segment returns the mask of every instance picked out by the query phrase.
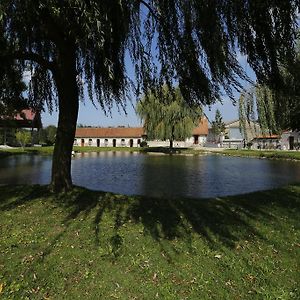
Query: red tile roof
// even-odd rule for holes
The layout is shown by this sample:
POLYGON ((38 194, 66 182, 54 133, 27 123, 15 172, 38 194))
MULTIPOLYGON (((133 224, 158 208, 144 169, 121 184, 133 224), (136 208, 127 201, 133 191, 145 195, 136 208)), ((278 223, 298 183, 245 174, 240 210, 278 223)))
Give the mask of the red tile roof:
POLYGON ((14 116, 14 119, 17 120, 24 120, 33 121, 35 119, 36 113, 29 109, 25 109, 23 110, 19 113, 14 116))
POLYGON ((193 130, 192 134, 195 135, 208 135, 208 122, 206 118, 204 118, 200 120, 199 125, 195 128, 193 130))
POLYGON ((254 137, 257 139, 278 139, 281 137, 278 135, 272 134, 274 135, 262 135, 254 137))
MULTIPOLYGON (((98 137, 106 138, 110 138, 114 137, 119 138, 131 137, 135 138, 139 138, 146 134, 143 127, 128 127, 106 128, 94 128, 87 127, 83 128, 76 128, 75 138, 100 138, 98 137)), ((192 134, 195 135, 208 135, 208 122, 206 118, 205 118, 200 121, 198 127, 194 128, 192 134)))

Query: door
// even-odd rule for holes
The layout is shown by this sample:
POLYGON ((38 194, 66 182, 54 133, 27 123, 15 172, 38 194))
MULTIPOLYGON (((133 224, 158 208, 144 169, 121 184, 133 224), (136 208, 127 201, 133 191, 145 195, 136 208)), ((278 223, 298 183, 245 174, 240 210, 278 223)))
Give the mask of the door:
POLYGON ((291 136, 289 138, 289 150, 294 150, 294 138, 295 137, 291 136))
POLYGON ((85 142, 84 144, 84 139, 81 139, 81 147, 85 147, 84 146, 85 142))
POLYGON ((116 139, 113 139, 113 147, 116 147, 116 139))
POLYGON ((194 135, 194 144, 197 144, 195 145, 199 144, 199 136, 198 135, 194 135))
POLYGON ((97 139, 97 147, 100 147, 100 139, 97 139))
POLYGON ((133 147, 133 139, 130 139, 130 147, 133 147))

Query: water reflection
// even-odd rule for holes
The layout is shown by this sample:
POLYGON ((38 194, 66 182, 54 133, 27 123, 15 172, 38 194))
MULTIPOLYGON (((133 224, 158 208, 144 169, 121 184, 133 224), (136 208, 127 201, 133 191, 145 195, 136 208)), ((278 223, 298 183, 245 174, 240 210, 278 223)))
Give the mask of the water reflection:
POLYGON ((0 159, 0 183, 11 184, 18 184, 33 183, 48 184, 50 180, 50 173, 51 169, 52 161, 50 157, 44 157, 36 155, 17 155, 6 158, 0 159))
MULTIPOLYGON (((110 151, 97 153, 93 152, 76 154, 72 161, 72 174, 74 183, 91 189, 115 192, 125 194, 138 194, 159 197, 213 197, 243 193, 272 188, 295 182, 300 181, 300 163, 288 161, 277 161, 248 158, 227 157, 211 155, 205 156, 152 155, 129 152, 110 151)), ((23 155, 4 158, 0 160, 0 184, 11 184, 34 183, 46 184, 50 182, 51 162, 51 157, 46 157, 34 155, 23 155)))
POLYGON ((188 191, 189 183, 188 185, 189 175, 188 177, 189 158, 184 156, 177 156, 161 155, 159 156, 152 156, 150 160, 146 155, 145 160, 143 165, 142 180, 142 194, 146 195, 150 195, 156 197, 175 197, 186 196, 188 191))

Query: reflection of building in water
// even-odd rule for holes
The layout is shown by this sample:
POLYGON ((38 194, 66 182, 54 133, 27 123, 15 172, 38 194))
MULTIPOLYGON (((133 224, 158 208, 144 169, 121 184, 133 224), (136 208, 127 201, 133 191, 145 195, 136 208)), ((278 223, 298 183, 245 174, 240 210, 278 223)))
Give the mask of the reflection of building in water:
MULTIPOLYGON (((107 147, 139 147, 142 141, 147 140, 147 135, 142 127, 137 127, 133 128, 128 127, 106 128, 99 128, 86 127, 82 128, 77 128, 75 136, 74 145, 76 146, 107 147)), ((175 141, 174 144, 175 147, 187 147, 192 146, 203 145, 206 141, 207 136, 208 132, 208 123, 206 117, 200 121, 198 126, 191 131, 191 137, 186 139, 185 141, 175 141)), ((169 140, 163 141, 155 140, 157 141, 147 141, 148 145, 156 147, 163 146, 169 146, 169 140)))
POLYGON ((117 151, 108 151, 98 152, 93 151, 89 152, 82 152, 76 153, 74 154, 74 158, 81 158, 86 157, 90 158, 103 157, 115 157, 113 156, 124 157, 135 156, 140 153, 139 152, 117 151))

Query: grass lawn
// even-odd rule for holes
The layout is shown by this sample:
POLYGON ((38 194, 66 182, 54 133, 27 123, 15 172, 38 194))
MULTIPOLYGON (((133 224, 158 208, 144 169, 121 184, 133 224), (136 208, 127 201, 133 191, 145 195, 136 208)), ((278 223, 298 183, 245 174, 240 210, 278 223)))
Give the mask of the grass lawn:
MULTIPOLYGON (((147 148, 135 147, 130 148, 128 147, 84 147, 76 146, 72 149, 77 152, 93 152, 116 151, 137 152, 148 153, 155 152, 168 154, 172 153, 179 154, 185 154, 202 155, 205 153, 210 153, 210 149, 208 148, 195 149, 191 148, 173 148, 171 152, 168 147, 145 147, 147 148)), ((300 151, 287 151, 257 150, 246 150, 224 149, 221 151, 212 151, 211 154, 220 154, 232 156, 259 157, 260 158, 287 159, 300 160, 300 151)), ((0 149, 0 158, 10 155, 25 154, 31 154, 52 155, 54 146, 48 147, 25 147, 24 149, 20 148, 0 149)))
MULTIPOLYGON (((115 151, 138 152, 148 153, 149 152, 156 152, 169 154, 170 153, 175 153, 198 154, 204 151, 194 151, 193 149, 185 148, 173 148, 172 152, 168 147, 151 147, 147 148, 135 147, 89 147, 87 146, 83 147, 77 146, 73 146, 73 150, 77 152, 96 152, 115 151)), ((48 147, 32 147, 18 148, 0 149, 0 158, 10 155, 25 154, 31 154, 52 155, 54 147, 50 146, 48 147)))
POLYGON ((242 150, 228 149, 221 152, 220 153, 222 154, 236 156, 256 157, 261 158, 286 159, 300 160, 300 151, 295 151, 267 150, 242 150))
POLYGON ((300 184, 280 189, 230 197, 207 200, 203 199, 152 199, 144 197, 131 197, 76 188, 71 193, 55 196, 50 194, 45 186, 0 186, 0 299, 188 299, 300 299, 300 184))

